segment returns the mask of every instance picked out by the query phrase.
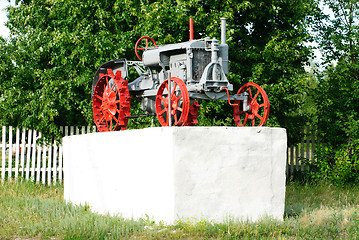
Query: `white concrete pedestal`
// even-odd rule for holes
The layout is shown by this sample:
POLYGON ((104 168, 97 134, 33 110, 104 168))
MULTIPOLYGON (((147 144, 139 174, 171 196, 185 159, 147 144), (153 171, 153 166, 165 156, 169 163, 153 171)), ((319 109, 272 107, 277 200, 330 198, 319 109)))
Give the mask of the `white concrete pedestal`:
POLYGON ((279 220, 283 219, 285 199, 285 176, 287 140, 285 129, 261 127, 173 127, 99 133, 63 137, 64 163, 64 198, 75 204, 89 204, 93 211, 112 214, 135 219, 148 216, 154 220, 172 224, 178 219, 191 218, 213 220, 220 222, 226 221, 227 218, 254 221, 264 216, 269 216, 279 220))

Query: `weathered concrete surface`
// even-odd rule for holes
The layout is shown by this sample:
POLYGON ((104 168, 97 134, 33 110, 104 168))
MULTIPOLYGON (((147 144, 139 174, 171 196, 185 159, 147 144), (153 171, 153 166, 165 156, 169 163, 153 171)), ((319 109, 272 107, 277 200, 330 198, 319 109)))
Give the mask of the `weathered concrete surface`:
POLYGON ((135 219, 147 215, 158 221, 172 223, 179 219, 191 218, 212 220, 223 222, 228 218, 254 221, 264 216, 270 216, 276 219, 283 219, 285 199, 285 177, 287 137, 285 129, 261 127, 192 127, 170 128, 166 127, 117 132, 97 133, 65 137, 63 141, 64 155, 64 196, 66 200, 78 204, 88 203, 95 212, 116 214, 135 219))

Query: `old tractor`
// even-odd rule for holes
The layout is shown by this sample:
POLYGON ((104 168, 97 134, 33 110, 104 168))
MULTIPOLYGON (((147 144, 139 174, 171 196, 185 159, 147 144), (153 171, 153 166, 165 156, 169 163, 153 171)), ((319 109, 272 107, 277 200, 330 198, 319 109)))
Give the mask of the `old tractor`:
POLYGON ((233 96, 228 93, 233 90, 233 85, 228 81, 226 76, 229 72, 228 49, 226 42, 226 18, 221 18, 221 42, 214 38, 206 38, 198 40, 193 39, 193 19, 190 19, 190 40, 185 42, 158 46, 153 38, 146 36, 139 38, 135 45, 135 53, 140 61, 131 61, 124 59, 114 60, 104 63, 97 71, 94 77, 92 92, 92 103, 94 120, 99 132, 125 130, 130 118, 139 117, 130 115, 131 98, 135 97, 141 101, 141 109, 146 112, 145 116, 156 115, 160 124, 164 126, 192 126, 198 124, 197 120, 199 105, 198 100, 226 100, 233 108, 234 120, 237 126, 263 126, 268 118, 270 106, 266 92, 258 85, 251 82, 244 85, 233 96), (135 70, 139 76, 132 81, 128 81, 130 67, 135 70))

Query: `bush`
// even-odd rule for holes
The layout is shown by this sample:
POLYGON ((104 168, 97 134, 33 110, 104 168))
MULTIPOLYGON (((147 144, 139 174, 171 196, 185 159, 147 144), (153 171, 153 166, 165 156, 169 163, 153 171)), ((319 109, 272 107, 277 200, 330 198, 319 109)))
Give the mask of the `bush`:
POLYGON ((346 183, 359 183, 359 120, 355 120, 351 117, 343 130, 345 133, 346 142, 338 146, 332 145, 322 147, 317 149, 316 158, 313 164, 311 164, 308 174, 309 179, 317 182, 325 179, 337 185, 342 185, 346 183))

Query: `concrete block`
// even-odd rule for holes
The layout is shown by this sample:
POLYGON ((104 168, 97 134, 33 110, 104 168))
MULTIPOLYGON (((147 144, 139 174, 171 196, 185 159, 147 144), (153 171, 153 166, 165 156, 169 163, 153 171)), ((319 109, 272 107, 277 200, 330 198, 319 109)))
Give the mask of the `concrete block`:
POLYGON ((63 137, 64 163, 64 198, 75 204, 89 204, 93 211, 137 219, 149 215, 153 220, 173 224, 176 220, 191 218, 213 220, 217 222, 223 222, 230 219, 255 221, 265 216, 283 220, 285 197, 285 176, 287 139, 285 129, 262 127, 165 127, 102 133, 95 133, 63 137))

